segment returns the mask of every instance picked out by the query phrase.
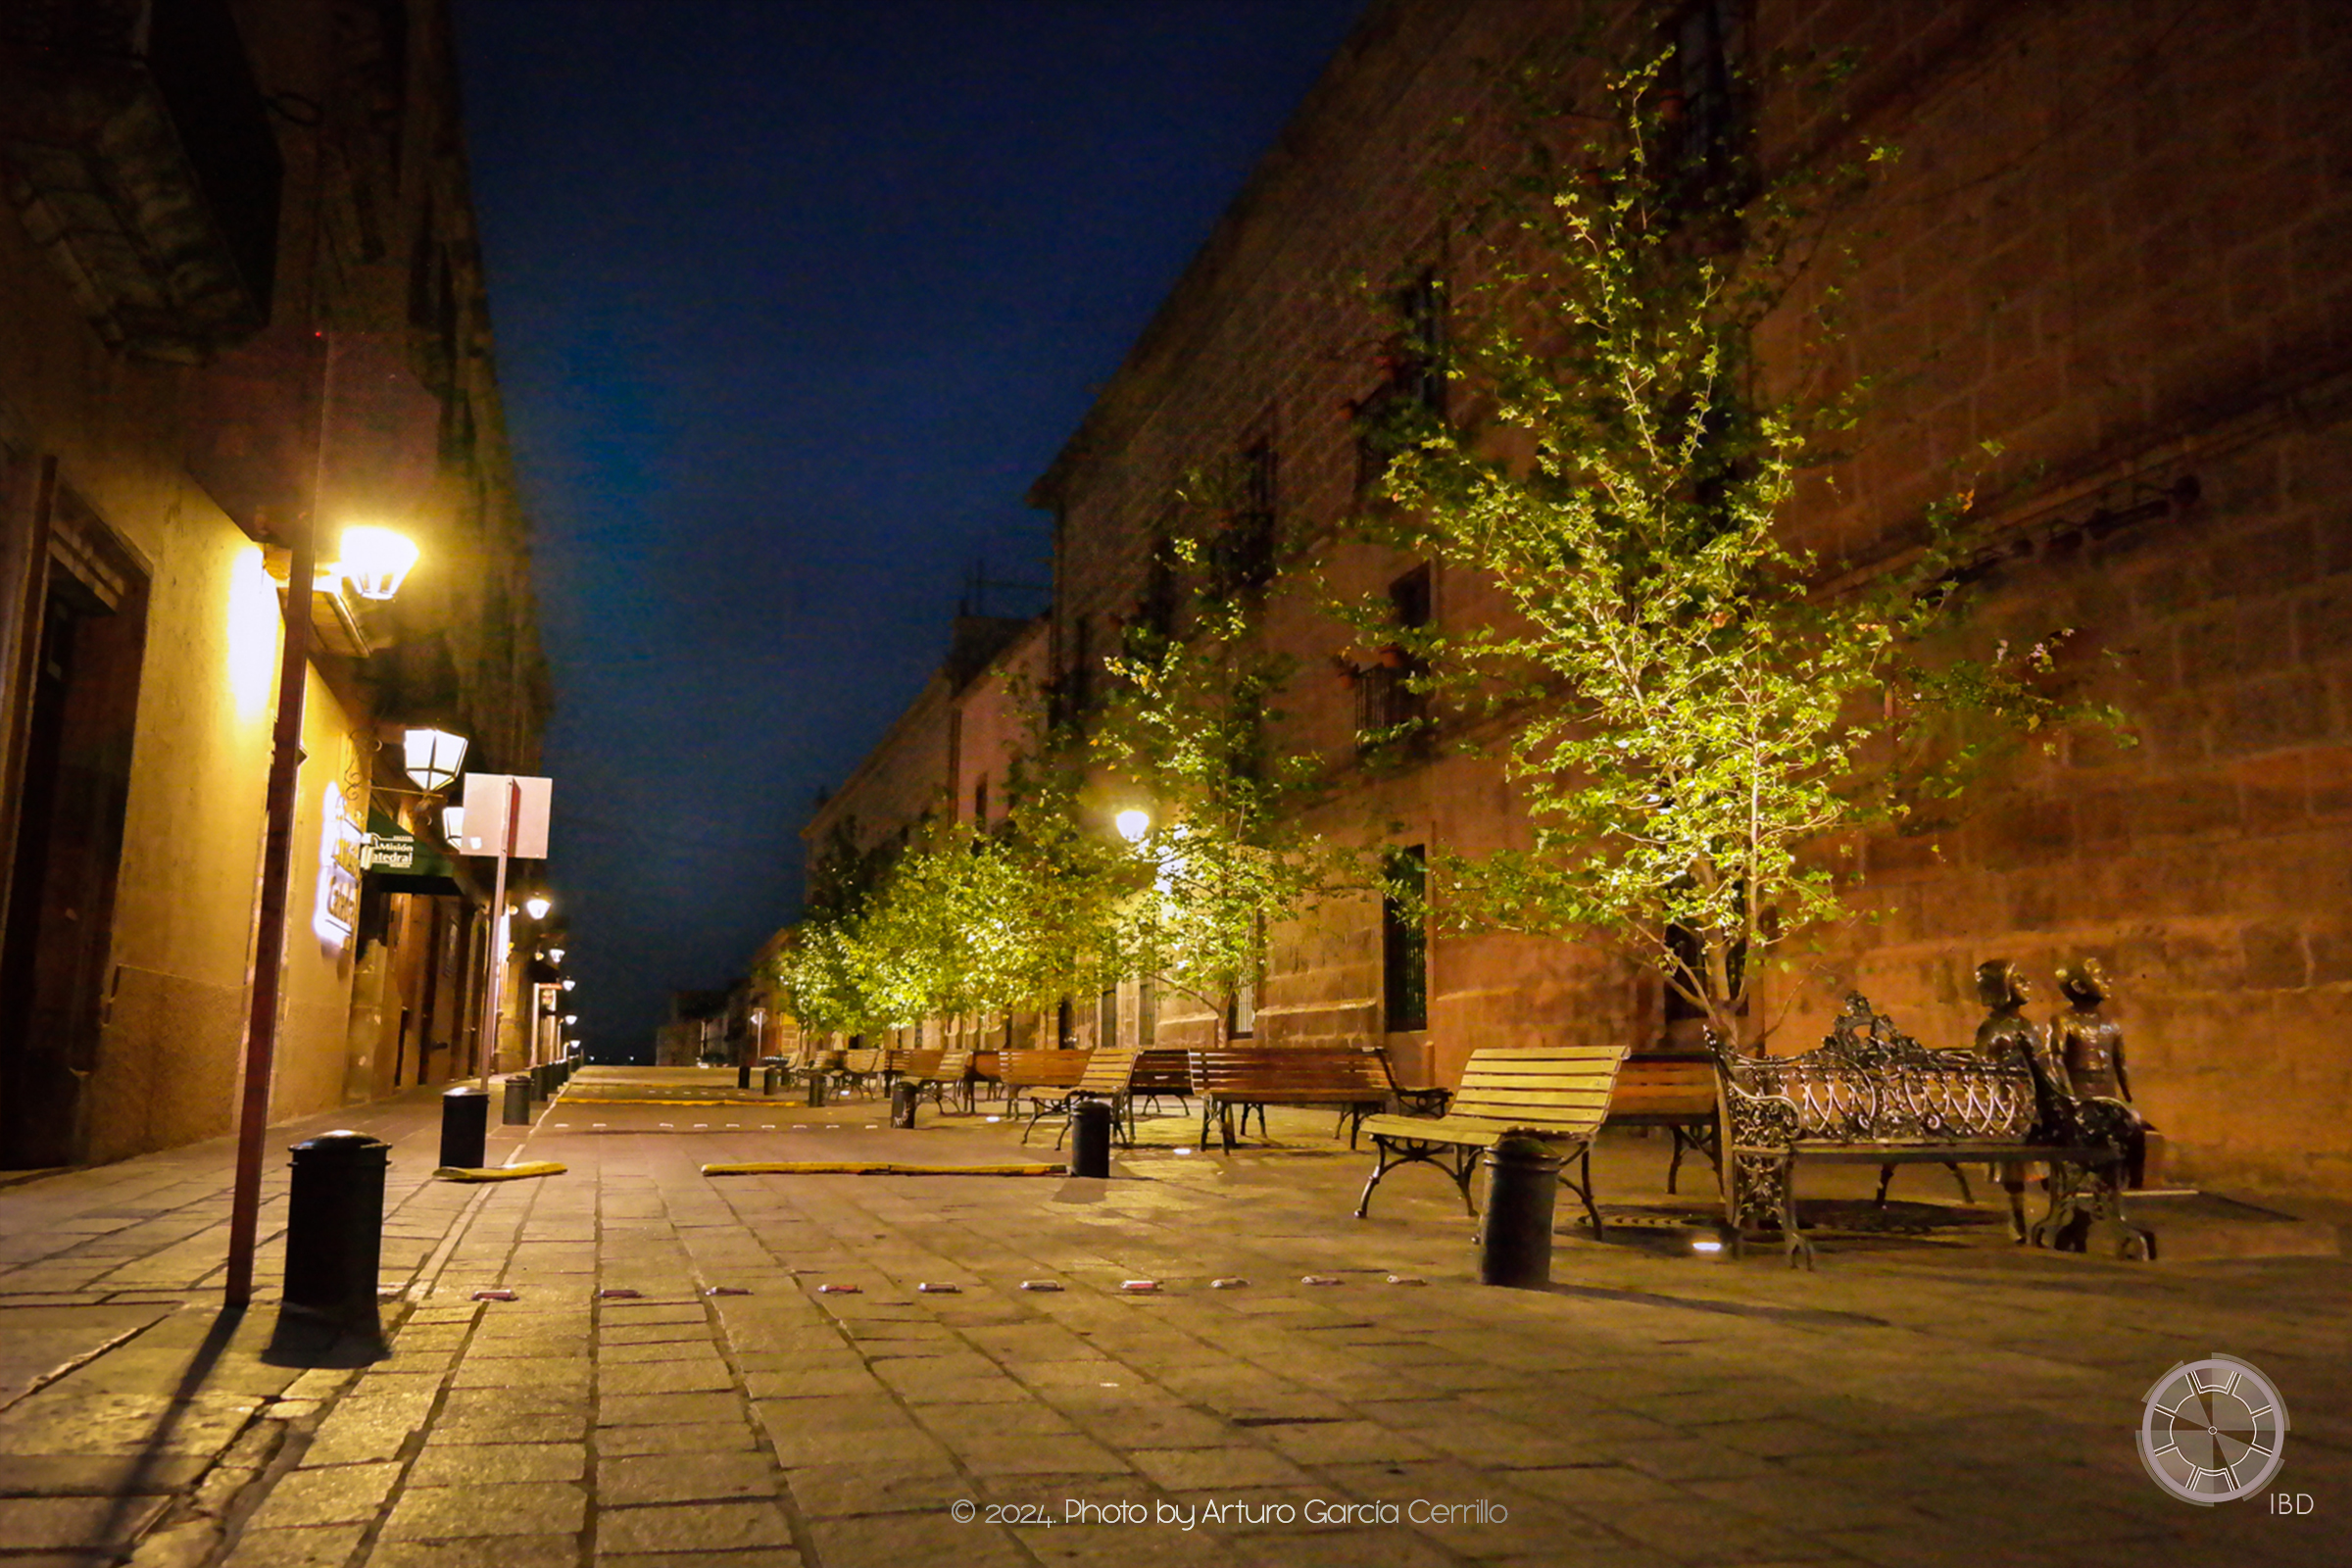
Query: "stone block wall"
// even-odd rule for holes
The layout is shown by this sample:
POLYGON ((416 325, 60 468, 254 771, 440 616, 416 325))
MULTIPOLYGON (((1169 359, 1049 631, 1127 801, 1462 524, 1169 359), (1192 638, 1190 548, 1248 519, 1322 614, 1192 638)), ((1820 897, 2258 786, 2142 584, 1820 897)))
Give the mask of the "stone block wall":
MULTIPOLYGON (((1853 458, 1812 478, 1788 526, 1827 561, 1867 565, 1901 548, 1929 501, 1973 486, 1975 523, 2000 551, 1972 637, 2034 637, 2068 626, 2096 689, 2126 710, 2136 746, 2085 735, 2021 757, 1943 830, 1863 846, 1866 916, 1774 982, 1764 1004, 1777 1050, 1818 1039, 1844 988, 1859 985, 1931 1044, 1959 1043, 1980 1016, 1968 982, 1978 960, 2013 956, 2038 980, 2077 951, 2107 958, 2141 1098, 2185 1180, 2352 1192, 2352 25, 2322 0, 2151 8, 2111 0, 1918 7, 1757 0, 1750 34, 1757 51, 1854 50, 1857 71, 1825 105, 1767 88, 1757 118, 1767 159, 1800 158, 1858 133, 1899 145, 1894 172, 1834 230, 1857 255, 1838 357, 1802 359, 1787 322, 1765 335, 1767 374, 1871 378, 1877 396, 1853 458)), ((1271 441, 1284 529, 1324 540, 1356 504, 1355 403, 1379 385, 1380 318, 1349 280, 1448 266, 1446 161, 1494 148, 1500 97, 1490 66, 1549 49, 1584 13, 1581 4, 1400 2, 1375 7, 1170 297, 1035 496, 1057 514, 1056 666, 1104 653, 1114 617, 1134 604, 1184 473, 1271 441)), ((1434 944, 1428 1059, 1446 1077, 1478 1046, 1658 1037, 1657 984, 1598 951, 1534 938, 1483 936, 1434 944)), ((1271 939, 1260 1036, 1270 1042, 1382 1038, 1378 906, 1370 898, 1333 906, 1271 939)), ((1471 754, 1382 776, 1352 772, 1328 825, 1364 842, 1479 848, 1511 841, 1525 824, 1492 758, 1471 754)), ((1292 736, 1346 759, 1352 698, 1330 668, 1351 640, 1305 600, 1278 597, 1267 636, 1297 659, 1292 736)), ((1369 592, 1412 564, 1339 544, 1322 551, 1335 587, 1369 592)), ((1435 593, 1442 621, 1491 613, 1493 589, 1440 570, 1435 593)), ((1164 1042, 1207 1025, 1163 1001, 1164 1042)))

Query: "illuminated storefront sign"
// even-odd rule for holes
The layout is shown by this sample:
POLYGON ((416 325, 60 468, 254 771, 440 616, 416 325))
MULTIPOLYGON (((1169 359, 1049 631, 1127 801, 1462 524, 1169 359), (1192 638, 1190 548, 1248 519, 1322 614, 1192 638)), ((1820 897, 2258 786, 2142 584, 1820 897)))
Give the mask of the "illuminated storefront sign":
POLYGON ((346 797, 338 784, 328 784, 322 805, 318 885, 314 926, 320 940, 339 953, 346 947, 356 927, 360 898, 360 879, 367 837, 351 817, 346 797))

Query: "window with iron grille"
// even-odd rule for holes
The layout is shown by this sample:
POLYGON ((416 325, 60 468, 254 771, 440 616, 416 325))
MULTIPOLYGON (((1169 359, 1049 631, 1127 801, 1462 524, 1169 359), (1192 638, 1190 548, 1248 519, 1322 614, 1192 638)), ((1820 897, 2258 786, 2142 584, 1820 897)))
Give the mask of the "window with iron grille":
POLYGON ((1385 1028, 1390 1032, 1419 1031, 1427 1028, 1428 983, 1428 935, 1420 912, 1427 886, 1425 847, 1417 845, 1392 851, 1385 858, 1382 914, 1383 988, 1385 1028))
POLYGON ((1395 455, 1434 425, 1444 424, 1447 413, 1446 325, 1443 283, 1433 268, 1391 296, 1396 328, 1383 345, 1384 381, 1354 408, 1357 429, 1357 488, 1365 492, 1377 485, 1395 455))
POLYGON ((1264 586, 1274 575, 1278 525, 1277 454, 1271 439, 1251 443, 1240 455, 1232 507, 1211 551, 1219 588, 1228 593, 1264 586))
POLYGON ((1667 94, 1664 110, 1665 166, 1676 169, 1696 199, 1706 188, 1734 176, 1745 129, 1737 73, 1738 60, 1744 43, 1744 0, 1693 0, 1675 15, 1667 26, 1673 55, 1662 79, 1667 94))
MULTIPOLYGON (((1428 717, 1428 693, 1420 688, 1428 673, 1427 662, 1400 642, 1384 649, 1375 664, 1356 672, 1356 731, 1358 752, 1397 743, 1419 746, 1427 741, 1421 727, 1428 717)), ((1389 591, 1396 625, 1406 630, 1418 630, 1432 623, 1433 590, 1430 566, 1425 564, 1391 583, 1389 591)))

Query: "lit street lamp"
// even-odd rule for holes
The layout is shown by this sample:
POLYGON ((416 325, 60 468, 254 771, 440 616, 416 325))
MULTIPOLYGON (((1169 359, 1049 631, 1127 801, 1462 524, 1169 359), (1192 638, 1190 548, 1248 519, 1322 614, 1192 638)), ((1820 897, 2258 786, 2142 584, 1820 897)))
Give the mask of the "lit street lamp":
POLYGON ((1152 823, 1150 813, 1142 808, 1130 807, 1117 812, 1114 819, 1114 824, 1121 837, 1131 844, 1140 844, 1151 831, 1152 823))
MULTIPOLYGON (((403 736, 404 765, 408 776, 426 794, 439 795, 452 784, 462 770, 468 743, 466 737, 432 728, 411 728, 403 736)), ((449 813, 462 813, 462 808, 450 807, 445 809, 445 824, 449 813)), ((452 825, 448 830, 453 837, 457 829, 452 825)))

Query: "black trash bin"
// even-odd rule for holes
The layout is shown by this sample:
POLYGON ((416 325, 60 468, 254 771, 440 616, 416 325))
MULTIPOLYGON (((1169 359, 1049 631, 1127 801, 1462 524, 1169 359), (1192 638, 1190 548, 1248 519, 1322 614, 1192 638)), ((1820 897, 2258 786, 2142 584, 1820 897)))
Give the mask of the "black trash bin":
POLYGON ((1562 1159, 1540 1140, 1514 1135, 1499 1140, 1483 1158, 1489 1177, 1487 1210, 1480 1233, 1480 1269, 1483 1284, 1512 1288, 1546 1289, 1550 1282, 1553 1216, 1562 1159))
POLYGON ((502 1123, 507 1126, 527 1125, 531 1122, 532 1086, 529 1076, 516 1074, 503 1079, 503 1097, 502 1123))
POLYGON ((386 1352, 377 1301, 384 1185, 390 1146, 357 1131, 337 1130, 292 1145, 283 1300, 268 1355, 283 1364, 354 1365, 381 1358, 386 1352))
POLYGON ((916 1125, 916 1111, 919 1101, 919 1091, 916 1085, 902 1081, 892 1087, 890 1123, 895 1127, 911 1129, 916 1125))
POLYGON ((813 1069, 808 1073, 807 1091, 807 1103, 812 1107, 821 1107, 827 1103, 828 1094, 828 1080, 823 1072, 813 1069))
POLYGON ((1079 1102, 1072 1112, 1071 1160, 1070 1173, 1076 1177, 1108 1178, 1112 1108, 1106 1101, 1089 1099, 1079 1102))
POLYGON ((488 1098, 481 1088, 470 1084, 448 1090, 441 1098, 442 1116, 439 1163, 444 1168, 480 1168, 485 1162, 488 1098))

